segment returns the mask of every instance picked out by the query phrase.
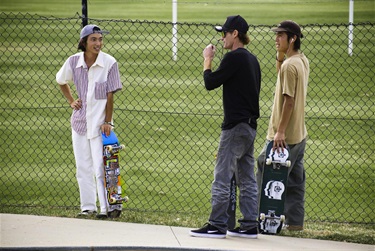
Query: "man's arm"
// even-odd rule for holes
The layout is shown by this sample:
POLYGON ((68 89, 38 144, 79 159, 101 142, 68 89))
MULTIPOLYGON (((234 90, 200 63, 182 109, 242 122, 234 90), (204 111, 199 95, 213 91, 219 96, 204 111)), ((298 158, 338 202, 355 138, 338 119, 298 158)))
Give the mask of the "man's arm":
POLYGON ((114 96, 113 92, 109 92, 107 95, 107 101, 105 113, 105 122, 108 122, 106 123, 104 123, 101 127, 102 132, 103 132, 107 135, 105 136, 109 136, 110 133, 113 125, 107 123, 110 123, 111 123, 113 114, 114 100, 114 96))
POLYGON ((65 96, 69 103, 71 107, 72 108, 76 110, 77 110, 81 109, 82 105, 82 103, 80 99, 74 100, 73 95, 72 97, 70 86, 67 84, 63 85, 60 85, 60 88, 64 96, 65 96))
POLYGON ((277 52, 276 57, 276 66, 277 74, 280 70, 281 66, 285 59, 285 54, 281 52, 277 52))
POLYGON ((210 44, 208 46, 207 45, 203 51, 204 62, 203 71, 207 70, 211 70, 211 66, 214 56, 215 56, 216 48, 214 45, 210 44))
POLYGON ((212 60, 214 59, 210 58, 205 58, 204 61, 203 71, 207 70, 211 70, 212 64, 212 60))
POLYGON ((293 112, 295 102, 294 98, 287 95, 284 95, 284 100, 281 115, 281 119, 278 126, 277 131, 274 137, 274 148, 285 147, 286 147, 286 143, 285 132, 289 123, 291 116, 293 112))

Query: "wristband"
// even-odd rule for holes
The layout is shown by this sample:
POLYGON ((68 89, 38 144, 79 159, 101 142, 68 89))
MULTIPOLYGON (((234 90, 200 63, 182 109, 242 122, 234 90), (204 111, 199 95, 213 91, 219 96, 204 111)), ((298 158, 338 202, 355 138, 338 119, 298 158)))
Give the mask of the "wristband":
POLYGON ((112 126, 113 127, 115 126, 110 122, 104 122, 104 124, 107 124, 112 126))

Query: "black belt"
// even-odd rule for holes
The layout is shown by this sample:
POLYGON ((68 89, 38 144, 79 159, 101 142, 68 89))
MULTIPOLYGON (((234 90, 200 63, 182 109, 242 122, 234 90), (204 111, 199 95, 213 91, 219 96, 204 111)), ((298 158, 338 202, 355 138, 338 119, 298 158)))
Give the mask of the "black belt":
POLYGON ((255 130, 257 129, 257 123, 256 119, 252 118, 248 118, 250 119, 245 119, 235 122, 228 124, 224 124, 224 121, 221 127, 223 130, 227 130, 232 128, 239 124, 240 123, 245 123, 249 125, 249 126, 255 130))
POLYGON ((256 119, 252 118, 249 118, 247 123, 251 126, 249 127, 251 127, 256 130, 257 128, 257 123, 256 119))

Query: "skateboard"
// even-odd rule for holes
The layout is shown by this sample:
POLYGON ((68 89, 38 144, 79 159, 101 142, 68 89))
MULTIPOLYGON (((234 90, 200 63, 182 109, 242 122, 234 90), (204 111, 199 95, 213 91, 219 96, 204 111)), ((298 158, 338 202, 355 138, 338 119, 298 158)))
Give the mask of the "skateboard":
POLYGON ((280 233, 284 220, 285 222, 284 210, 284 206, 288 175, 288 168, 292 165, 289 156, 289 147, 273 150, 273 141, 268 143, 266 150, 266 158, 264 166, 260 200, 259 217, 259 231, 263 234, 276 234, 280 233))
POLYGON ((122 197, 121 178, 119 160, 119 152, 125 148, 125 146, 119 144, 116 134, 112 130, 109 136, 107 136, 102 132, 103 148, 104 176, 104 183, 106 192, 106 196, 109 204, 108 211, 108 217, 115 218, 120 216, 122 209, 122 203, 129 201, 128 196, 122 197))

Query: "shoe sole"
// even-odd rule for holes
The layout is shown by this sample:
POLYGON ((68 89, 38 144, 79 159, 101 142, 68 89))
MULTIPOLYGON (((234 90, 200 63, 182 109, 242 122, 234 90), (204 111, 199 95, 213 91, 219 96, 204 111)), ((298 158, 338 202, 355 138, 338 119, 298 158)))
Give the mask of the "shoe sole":
POLYGON ((95 218, 100 219, 107 219, 108 217, 109 216, 102 214, 104 215, 99 214, 95 216, 97 217, 95 218))
POLYGON ((254 235, 248 234, 233 233, 228 231, 227 234, 228 236, 235 237, 245 238, 252 239, 257 239, 258 235, 252 234, 254 235))
POLYGON ((78 214, 77 217, 80 218, 86 218, 95 217, 95 214, 78 214))
POLYGON ((224 234, 214 234, 200 233, 190 232, 190 235, 194 237, 212 238, 220 239, 221 238, 226 238, 226 235, 224 234))
POLYGON ((283 230, 290 231, 303 231, 303 228, 287 228, 283 230))
POLYGON ((282 228, 282 230, 293 231, 302 231, 304 230, 303 226, 293 225, 284 225, 282 228))

